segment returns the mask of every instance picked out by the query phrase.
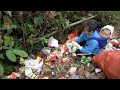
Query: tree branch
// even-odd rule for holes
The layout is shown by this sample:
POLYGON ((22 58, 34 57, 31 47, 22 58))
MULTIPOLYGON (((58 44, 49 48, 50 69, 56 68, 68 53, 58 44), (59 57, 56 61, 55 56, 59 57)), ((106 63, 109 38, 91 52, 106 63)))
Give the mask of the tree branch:
POLYGON ((48 34, 38 38, 37 37, 37 41, 35 40, 34 39, 32 44, 34 44, 38 42, 43 38, 47 38, 57 33, 59 31, 57 30, 58 31, 53 31, 53 32, 48 34))
MULTIPOLYGON (((41 40, 43 39, 41 38, 47 38, 57 33, 59 31, 55 31, 49 34, 45 35, 42 37, 37 38, 37 40, 33 40, 32 44, 34 44, 40 41, 41 40)), ((97 16, 92 16, 88 18, 83 18, 82 20, 75 22, 64 28, 65 29, 66 29, 75 25, 83 22, 92 18, 96 17, 97 16)))
POLYGON ((96 17, 96 15, 94 16, 92 16, 88 18, 83 18, 82 20, 75 22, 64 28, 65 29, 66 29, 73 26, 83 22, 92 18, 96 17))

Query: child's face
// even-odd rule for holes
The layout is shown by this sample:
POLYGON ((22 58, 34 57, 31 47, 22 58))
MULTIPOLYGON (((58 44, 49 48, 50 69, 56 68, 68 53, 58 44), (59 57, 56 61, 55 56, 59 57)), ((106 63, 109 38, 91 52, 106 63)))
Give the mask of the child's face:
POLYGON ((110 32, 108 29, 104 29, 104 31, 103 29, 100 35, 102 38, 109 38, 111 33, 110 32))
POLYGON ((86 25, 84 29, 84 33, 85 31, 86 35, 90 35, 92 33, 88 31, 89 29, 90 28, 86 25))

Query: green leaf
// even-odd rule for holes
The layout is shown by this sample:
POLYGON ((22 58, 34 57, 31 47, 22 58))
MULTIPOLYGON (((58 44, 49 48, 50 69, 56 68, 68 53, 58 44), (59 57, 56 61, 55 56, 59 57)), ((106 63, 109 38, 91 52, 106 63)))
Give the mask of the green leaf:
POLYGON ((8 35, 9 34, 12 33, 12 32, 11 28, 10 30, 7 30, 8 35))
POLYGON ((27 26, 29 29, 29 30, 33 32, 34 30, 33 25, 29 24, 27 24, 27 26))
POLYGON ((20 64, 23 64, 24 60, 25 62, 24 58, 20 57, 20 64))
POLYGON ((2 50, 2 47, 0 47, 0 50, 2 50))
POLYGON ((28 57, 28 55, 24 50, 14 49, 13 48, 13 53, 22 57, 28 57))
POLYGON ((48 43, 48 39, 43 38, 43 41, 46 45, 48 43))
POLYGON ((6 55, 10 61, 11 60, 12 62, 16 62, 16 57, 12 50, 6 50, 6 55))
POLYGON ((2 65, 0 63, 0 75, 1 77, 4 73, 4 69, 2 65))
POLYGON ((11 49, 8 47, 4 46, 1 48, 6 49, 11 49))
POLYGON ((2 30, 10 30, 11 29, 9 25, 2 25, 2 30))
POLYGON ((10 41, 10 37, 8 36, 4 36, 4 45, 7 46, 9 45, 10 41))
POLYGON ((34 17, 34 22, 35 26, 39 25, 44 22, 43 21, 43 20, 41 16, 36 16, 38 17, 34 17))
POLYGON ((45 41, 46 45, 48 42, 48 40, 46 38, 45 41))
POLYGON ((9 44, 9 48, 10 46, 12 48, 14 45, 14 40, 11 36, 10 40, 11 39, 9 44))
POLYGON ((5 24, 4 25, 3 23, 2 28, 0 28, 0 30, 7 30, 16 29, 17 27, 17 25, 10 25, 12 26, 5 24))
POLYGON ((16 26, 15 24, 11 26, 11 29, 16 29, 17 28, 17 24, 16 26))
POLYGON ((44 46, 44 42, 42 42, 42 46, 44 46))
POLYGON ((3 59, 4 58, 2 53, 1 55, 0 53, 0 58, 3 59))

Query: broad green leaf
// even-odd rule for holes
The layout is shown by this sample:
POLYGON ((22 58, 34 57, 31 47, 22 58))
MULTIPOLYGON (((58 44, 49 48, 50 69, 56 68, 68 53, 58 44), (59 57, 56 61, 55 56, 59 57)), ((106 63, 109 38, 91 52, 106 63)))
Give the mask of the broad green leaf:
POLYGON ((1 48, 6 49, 11 49, 8 47, 4 46, 1 48))
POLYGON ((1 77, 4 73, 4 69, 2 65, 0 63, 0 75, 1 77))
POLYGON ((12 50, 6 50, 6 55, 10 61, 11 60, 12 62, 16 62, 16 57, 12 50))
POLYGON ((7 46, 9 45, 10 41, 10 37, 8 36, 4 36, 4 45, 7 46))
POLYGON ((10 40, 11 39, 9 44, 9 48, 10 46, 12 48, 14 45, 14 40, 11 36, 10 40))
POLYGON ((28 55, 24 50, 14 49, 13 48, 13 53, 22 57, 28 57, 28 55))

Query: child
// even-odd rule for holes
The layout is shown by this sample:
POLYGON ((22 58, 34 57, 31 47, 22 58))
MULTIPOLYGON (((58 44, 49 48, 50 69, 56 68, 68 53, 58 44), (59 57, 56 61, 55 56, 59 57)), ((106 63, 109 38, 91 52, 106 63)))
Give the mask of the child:
POLYGON ((103 27, 100 32, 100 37, 103 38, 112 38, 112 34, 114 30, 114 27, 110 25, 107 25, 103 27))
POLYGON ((109 41, 112 37, 112 34, 114 30, 114 27, 110 25, 105 25, 107 26, 104 26, 101 30, 99 34, 102 39, 103 40, 99 41, 100 46, 101 44, 102 49, 101 50, 105 48, 109 41))
POLYGON ((85 53, 83 54, 87 54, 92 53, 94 55, 98 54, 100 50, 99 44, 98 41, 94 40, 95 39, 88 40, 86 40, 94 37, 99 38, 100 38, 100 37, 97 32, 96 30, 97 26, 97 22, 93 19, 89 19, 91 20, 86 21, 84 31, 77 37, 76 41, 77 43, 81 42, 86 41, 85 46, 84 47, 79 45, 79 47, 76 43, 73 45, 78 46, 80 52, 85 53))

